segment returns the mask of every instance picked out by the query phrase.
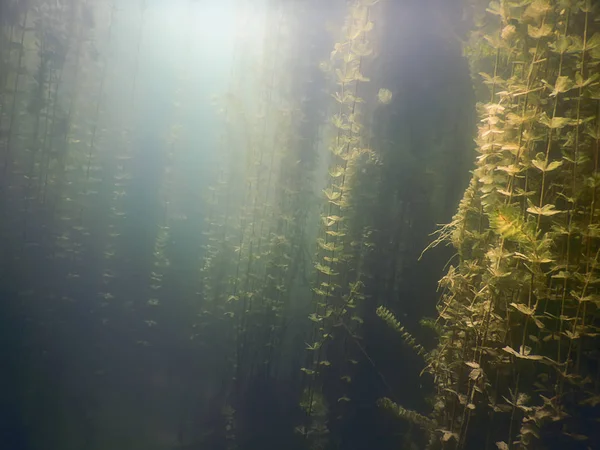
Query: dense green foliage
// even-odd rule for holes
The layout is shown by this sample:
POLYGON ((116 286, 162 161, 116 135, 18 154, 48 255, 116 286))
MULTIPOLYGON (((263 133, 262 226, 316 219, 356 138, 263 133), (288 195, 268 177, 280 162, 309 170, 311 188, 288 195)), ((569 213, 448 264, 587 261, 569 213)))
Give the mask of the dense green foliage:
MULTIPOLYGON (((468 54, 478 87, 480 125, 477 140, 479 154, 473 176, 452 222, 440 230, 437 243, 447 241, 457 249, 457 258, 439 284, 445 291, 438 305, 439 344, 426 359, 426 371, 433 375, 437 393, 432 418, 426 421, 401 409, 397 413, 424 426, 431 433, 431 447, 470 448, 595 448, 600 444, 597 428, 599 396, 598 323, 598 216, 596 204, 598 159, 598 69, 600 62, 599 9, 592 1, 502 1, 474 7, 476 24, 468 54)), ((397 329, 398 323, 384 312, 383 317, 397 329)))
MULTIPOLYGON (((590 0, 455 1, 431 0, 235 1, 236 29, 227 91, 212 97, 219 125, 193 112, 208 96, 192 97, 211 68, 192 76, 195 23, 177 30, 180 47, 163 53, 166 60, 151 64, 143 42, 162 43, 147 25, 158 5, 146 0, 11 0, 0 3, 0 293, 4 298, 1 348, 27 357, 7 356, 10 369, 0 397, 11 404, 30 437, 16 449, 96 449, 113 445, 98 429, 122 426, 121 446, 161 449, 328 449, 397 448, 492 449, 595 448, 599 446, 598 261, 598 164, 600 136, 600 8, 590 0), (132 437, 145 408, 152 410, 148 396, 163 389, 179 396, 168 435, 152 434, 146 443, 132 437), (435 293, 447 252, 420 253, 445 242, 455 251, 435 293), (138 409, 128 421, 119 409, 126 390, 138 409), (475 131, 476 161, 468 183, 469 148, 475 131), (430 231, 454 214, 431 241, 430 231)), ((174 2, 183 17, 198 7, 193 0, 174 2)))

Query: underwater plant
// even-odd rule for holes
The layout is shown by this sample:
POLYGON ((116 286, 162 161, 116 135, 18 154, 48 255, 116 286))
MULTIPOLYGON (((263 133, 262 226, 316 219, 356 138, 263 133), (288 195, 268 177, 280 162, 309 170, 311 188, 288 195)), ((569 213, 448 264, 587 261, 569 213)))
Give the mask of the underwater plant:
MULTIPOLYGON (((433 246, 446 241, 457 250, 456 258, 439 284, 444 291, 439 303, 435 327, 439 334, 438 346, 426 354, 424 370, 433 376, 436 391, 433 414, 426 418, 385 401, 397 414, 422 426, 430 435, 430 448, 594 448, 600 443, 597 431, 599 383, 598 335, 598 216, 596 204, 598 159, 598 129, 600 37, 598 4, 588 1, 531 0, 518 2, 505 1, 479 2, 473 6, 476 25, 467 51, 476 82, 480 123, 476 141, 478 156, 472 178, 452 222, 441 229, 433 246)), ((396 328, 398 323, 383 309, 379 314, 396 328)), ((415 342, 405 335, 410 346, 415 342)))
POLYGON ((372 31, 374 27, 373 17, 376 13, 373 9, 377 1, 357 1, 350 4, 341 35, 330 55, 330 61, 322 63, 322 68, 331 73, 337 87, 332 94, 334 113, 331 117, 330 155, 326 187, 323 191, 325 203, 321 213, 316 255, 313 294, 313 312, 308 316, 312 323, 312 329, 306 345, 308 353, 304 367, 305 381, 303 408, 306 414, 305 424, 298 428, 313 448, 320 448, 331 426, 330 417, 340 417, 346 404, 351 401, 347 388, 352 379, 352 367, 358 363, 355 355, 363 350, 358 341, 358 332, 363 321, 357 309, 364 297, 361 265, 368 243, 369 235, 353 214, 356 198, 354 193, 356 174, 362 170, 374 153, 367 147, 366 134, 363 122, 366 108, 360 107, 365 101, 360 87, 370 79, 363 74, 368 57, 373 54, 372 31), (314 405, 325 401, 329 414, 323 414, 314 405))
MULTIPOLYGON (((11 156, 14 139, 16 115, 18 104, 18 99, 20 80, 23 73, 22 65, 25 49, 26 26, 28 22, 28 17, 29 9, 26 8, 22 14, 18 14, 13 19, 15 23, 8 23, 9 31, 6 31, 6 25, 2 23, 3 61, 4 60, 2 78, 3 82, 2 95, 2 101, 0 105, 0 125, 2 125, 2 136, 5 141, 3 147, 3 162, 2 171, 4 175, 3 179, 6 180, 6 176, 9 172, 9 167, 11 164, 11 156), (12 67, 10 63, 13 51, 16 46, 18 53, 16 65, 12 67), (7 128, 4 122, 4 117, 7 113, 7 109, 11 109, 8 115, 9 124, 7 128), (19 40, 13 41, 13 36, 15 32, 14 28, 20 28, 20 35, 14 36, 19 40), (18 21, 22 22, 17 26, 18 21), (12 68, 12 73, 9 68, 12 68)), ((2 7, 8 10, 8 4, 2 7)))
POLYGON ((302 106, 298 100, 290 96, 302 81, 300 63, 294 57, 296 48, 302 48, 302 28, 296 21, 295 11, 305 6, 272 1, 262 13, 268 32, 264 38, 260 54, 255 55, 256 49, 245 49, 242 38, 237 42, 230 91, 225 97, 224 114, 226 128, 220 143, 224 159, 216 184, 210 188, 206 221, 204 256, 201 272, 203 303, 194 335, 195 340, 212 340, 215 333, 223 334, 223 354, 215 364, 224 381, 221 396, 225 422, 229 424, 224 434, 229 445, 246 438, 252 431, 251 423, 257 419, 247 410, 258 386, 262 395, 271 395, 277 386, 286 326, 294 288, 297 284, 304 247, 304 228, 310 196, 310 175, 314 168, 314 156, 299 135, 301 128, 302 106))
POLYGON ((137 36, 137 49, 135 53, 133 75, 131 91, 131 107, 134 108, 135 107, 136 97, 138 85, 137 86, 139 67, 140 50, 143 41, 143 37, 145 21, 146 12, 148 8, 147 0, 140 0, 139 12, 140 16, 139 21, 137 36))

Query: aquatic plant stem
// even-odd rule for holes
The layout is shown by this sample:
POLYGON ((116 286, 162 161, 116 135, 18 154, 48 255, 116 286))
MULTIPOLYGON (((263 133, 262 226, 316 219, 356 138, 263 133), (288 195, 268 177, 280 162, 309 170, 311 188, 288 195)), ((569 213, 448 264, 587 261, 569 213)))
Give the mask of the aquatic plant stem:
POLYGON ((7 140, 4 155, 3 167, 2 171, 3 175, 2 179, 6 184, 8 181, 8 169, 11 163, 10 163, 14 133, 13 130, 16 119, 16 111, 18 91, 19 83, 21 75, 21 67, 23 59, 25 36, 29 14, 29 8, 27 8, 23 18, 22 31, 21 31, 19 55, 17 65, 17 71, 14 84, 12 101, 10 110, 11 110, 10 116, 11 118, 7 134, 7 140))

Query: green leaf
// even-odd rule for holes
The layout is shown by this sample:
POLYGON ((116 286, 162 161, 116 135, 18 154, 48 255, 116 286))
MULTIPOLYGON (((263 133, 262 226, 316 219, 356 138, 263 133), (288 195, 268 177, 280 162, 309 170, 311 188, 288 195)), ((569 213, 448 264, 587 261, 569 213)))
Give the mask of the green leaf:
POLYGON ((518 358, 523 359, 536 361, 543 360, 543 356, 539 355, 533 355, 529 354, 530 350, 526 347, 521 346, 520 350, 522 351, 518 352, 512 348, 508 346, 507 346, 502 349, 506 352, 509 353, 518 358))
POLYGON ((559 272, 551 276, 551 278, 556 279, 568 279, 572 278, 572 274, 569 272, 563 271, 559 271, 559 272))
POLYGON ((329 175, 333 178, 337 178, 341 176, 345 173, 345 171, 344 167, 340 166, 337 166, 330 169, 329 170, 329 175))
POLYGON ((313 291, 316 294, 322 297, 325 297, 330 296, 332 295, 328 292, 322 289, 318 288, 314 288, 313 291))
POLYGON ((335 215, 331 215, 329 216, 323 217, 322 219, 326 227, 330 227, 334 225, 342 220, 342 217, 335 215))
POLYGON ((552 49, 556 52, 560 54, 562 54, 566 53, 570 46, 571 41, 570 40, 567 36, 559 36, 554 43, 550 43, 549 46, 552 49))
POLYGON ((316 313, 313 313, 308 316, 308 318, 312 321, 318 323, 318 322, 322 321, 322 317, 321 319, 316 313))
POLYGON ((586 126, 585 133, 587 134, 595 140, 597 141, 600 140, 600 127, 597 127, 589 124, 586 126))
MULTIPOLYGON (((335 92, 332 96, 338 103, 342 104, 347 103, 352 103, 351 92, 345 91, 343 97, 340 92, 335 92)), ((332 121, 336 121, 336 123, 340 123, 342 122, 338 122, 336 117, 335 115, 333 119, 332 117, 332 121)))
POLYGON ((481 369, 474 369, 470 371, 469 378, 475 381, 479 379, 483 373, 481 369))
POLYGON ((542 207, 532 206, 531 205, 528 209, 527 207, 527 212, 529 212, 533 214, 547 216, 552 216, 560 213, 564 211, 557 210, 555 209, 555 205, 551 204, 547 204, 542 207))
POLYGON ((505 81, 500 77, 499 76, 493 77, 485 72, 481 72, 478 74, 484 78, 484 84, 493 85, 497 84, 501 84, 505 81))
POLYGON ((317 241, 319 247, 325 250, 330 252, 334 252, 336 249, 335 242, 327 242, 322 238, 318 238, 317 241))
POLYGON ((367 41, 357 40, 352 42, 351 51, 357 56, 361 57, 368 56, 373 53, 373 46, 367 41))
POLYGON ((573 35, 569 37, 570 43, 567 53, 579 53, 583 51, 583 41, 581 37, 576 35, 573 35))
POLYGON ((592 50, 596 48, 600 48, 600 33, 594 33, 592 37, 586 41, 586 49, 588 50, 592 50))
POLYGON ((552 34, 552 26, 546 23, 539 27, 537 27, 530 25, 528 25, 528 34, 531 38, 538 39, 543 38, 541 37, 546 37, 552 34))
POLYGON ((576 299, 577 301, 581 303, 588 302, 593 302, 597 304, 598 304, 600 300, 600 296, 596 294, 585 295, 583 296, 581 295, 577 292, 572 290, 570 293, 572 297, 576 299))
POLYGON ((350 128, 349 124, 345 122, 341 114, 335 114, 331 119, 332 123, 334 126, 343 130, 347 130, 350 128))
POLYGON ((329 267, 325 266, 319 263, 318 263, 314 265, 316 269, 324 274, 330 276, 334 276, 338 274, 329 267))
POLYGON ((545 14, 552 10, 552 6, 548 0, 534 0, 527 8, 524 13, 524 17, 530 17, 538 20, 545 14))
POLYGON ((548 263, 554 261, 553 259, 544 254, 540 255, 536 253, 530 254, 529 256, 519 252, 515 252, 514 255, 516 257, 532 263, 541 264, 548 263))
POLYGON ((333 191, 332 188, 328 188, 328 189, 323 190, 323 192, 326 196, 329 201, 333 201, 338 200, 341 196, 341 192, 339 191, 333 191))
POLYGON ((572 89, 576 84, 567 76, 559 76, 556 81, 554 89, 550 95, 552 98, 560 93, 565 93, 572 89))
POLYGON ((527 316, 532 316, 535 312, 535 310, 522 303, 514 303, 514 302, 509 305, 516 309, 520 312, 527 316))
POLYGON ((502 39, 507 40, 511 39, 512 37, 516 35, 516 31, 517 31, 515 26, 511 24, 505 26, 502 30, 501 35, 502 39))
POLYGON ((522 168, 517 165, 513 164, 512 164, 508 166, 498 166, 497 165, 496 170, 505 172, 510 175, 515 175, 523 170, 522 168))
POLYGON ((600 75, 596 73, 584 80, 580 72, 576 72, 575 77, 576 81, 574 87, 581 88, 587 87, 588 86, 593 83, 600 78, 600 75))
POLYGON ((489 219, 491 227, 494 232, 506 239, 525 242, 529 239, 527 226, 520 214, 519 210, 513 207, 505 206, 490 214, 489 219))
POLYGON ((452 439, 458 441, 459 437, 460 436, 456 433, 446 430, 438 430, 442 432, 441 442, 448 442, 452 439))
POLYGON ((337 156, 339 156, 343 154, 347 147, 347 143, 343 142, 342 139, 338 139, 338 141, 335 145, 331 145, 329 148, 332 153, 337 156))
MULTIPOLYGON (((511 112, 506 115, 506 120, 508 124, 517 125, 521 125, 529 122, 533 120, 536 116, 534 112, 530 111, 525 113, 524 115, 519 115, 511 112)), ((514 151, 519 149, 518 145, 512 143, 513 147, 512 148, 506 148, 511 151, 514 151)), ((504 146, 502 148, 504 151, 504 146)))
POLYGON ((500 4, 500 2, 496 1, 491 1, 488 8, 486 8, 486 11, 494 15, 497 15, 503 17, 504 12, 500 4))
POLYGON ((322 343, 320 342, 316 342, 312 345, 306 343, 306 349, 310 351, 314 351, 319 349, 320 347, 321 349, 322 343))
POLYGON ((542 172, 549 172, 554 170, 561 166, 564 163, 561 161, 555 161, 548 163, 544 160, 534 159, 536 160, 532 160, 532 165, 542 172))
POLYGON ((561 117, 557 117, 549 118, 545 113, 540 117, 539 122, 552 129, 562 128, 568 125, 573 125, 575 121, 569 118, 561 117))

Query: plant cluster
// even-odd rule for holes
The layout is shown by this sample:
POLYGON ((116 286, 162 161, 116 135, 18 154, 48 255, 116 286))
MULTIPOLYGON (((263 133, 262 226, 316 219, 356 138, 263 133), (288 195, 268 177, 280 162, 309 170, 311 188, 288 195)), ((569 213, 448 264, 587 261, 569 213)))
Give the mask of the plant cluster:
MULTIPOLYGON (((479 153, 473 176, 452 222, 440 230, 439 238, 433 243, 449 242, 456 248, 458 260, 439 283, 444 292, 438 306, 439 345, 426 358, 426 371, 434 377, 436 392, 432 419, 418 420, 431 434, 431 448, 547 448, 552 441, 566 448, 593 448, 598 445, 597 423, 599 398, 598 309, 598 191, 600 34, 598 5, 588 1, 491 1, 475 15, 477 23, 468 54, 478 87, 480 125, 476 141, 479 153)), ((399 414, 411 419, 404 409, 399 414)))
MULTIPOLYGON (((266 389, 267 382, 277 379, 284 363, 285 332, 293 309, 293 299, 302 293, 306 260, 306 225, 312 198, 311 176, 315 168, 318 115, 306 119, 310 101, 299 102, 304 89, 309 89, 303 77, 311 67, 293 57, 299 52, 307 51, 301 37, 302 25, 297 18, 309 6, 287 5, 270 1, 268 11, 264 16, 267 32, 260 55, 252 54, 239 42, 230 92, 226 97, 223 111, 227 128, 221 143, 225 159, 216 184, 211 187, 209 194, 205 252, 201 271, 203 301, 195 339, 211 339, 227 330, 224 340, 225 357, 217 363, 226 381, 224 401, 231 416, 247 406, 254 389, 266 389)), ((250 417, 239 415, 235 425, 243 440, 244 426, 250 417)))
POLYGON ((320 215, 320 226, 317 242, 313 296, 313 311, 308 318, 314 323, 307 344, 307 361, 302 370, 306 375, 303 406, 307 416, 305 424, 297 429, 309 440, 311 447, 320 448, 329 430, 329 418, 343 413, 345 404, 351 401, 347 388, 352 379, 352 370, 362 349, 359 341, 359 330, 362 323, 359 306, 364 298, 364 274, 362 264, 370 247, 370 230, 355 214, 357 206, 362 201, 360 189, 357 189, 357 174, 376 161, 374 153, 367 145, 364 121, 365 107, 360 87, 370 80, 364 74, 368 59, 373 53, 374 6, 379 2, 368 0, 359 0, 348 6, 348 14, 339 43, 335 43, 328 62, 322 64, 322 68, 331 74, 337 87, 331 95, 335 101, 331 118, 330 155, 327 184, 323 191, 325 204, 320 215), (324 414, 322 409, 330 409, 334 413, 324 414))

